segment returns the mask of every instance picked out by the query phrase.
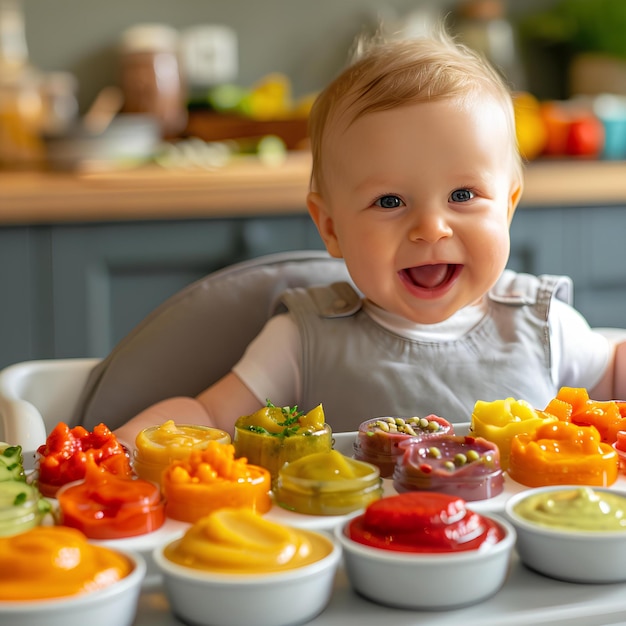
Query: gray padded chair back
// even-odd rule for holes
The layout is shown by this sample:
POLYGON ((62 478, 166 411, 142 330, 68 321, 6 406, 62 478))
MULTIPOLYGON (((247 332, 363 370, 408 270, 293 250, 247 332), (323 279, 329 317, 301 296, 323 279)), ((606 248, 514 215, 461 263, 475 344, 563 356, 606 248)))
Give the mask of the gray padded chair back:
POLYGON ((93 370, 77 404, 75 421, 90 429, 102 421, 113 430, 151 404, 172 396, 194 396, 227 373, 243 354, 246 347, 276 310, 280 294, 288 288, 325 284, 350 279, 343 262, 320 251, 298 251, 270 255, 236 264, 213 273, 190 285, 165 301, 122 340, 93 370))

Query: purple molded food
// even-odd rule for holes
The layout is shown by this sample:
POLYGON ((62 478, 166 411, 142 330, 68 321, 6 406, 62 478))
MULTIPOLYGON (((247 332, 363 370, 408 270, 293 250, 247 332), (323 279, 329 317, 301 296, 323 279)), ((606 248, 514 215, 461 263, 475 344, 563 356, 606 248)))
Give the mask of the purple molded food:
POLYGON ((393 476, 394 487, 400 493, 410 491, 436 491, 456 496, 468 501, 488 499, 501 493, 504 486, 504 480, 500 462, 500 457, 497 445, 480 437, 444 435, 424 440, 408 440, 399 444, 403 456, 398 459, 393 476))
POLYGON ((412 439, 422 440, 446 434, 453 434, 453 426, 445 419, 435 415, 430 415, 426 417, 384 417, 374 418, 361 423, 354 446, 354 458, 361 461, 369 462, 379 468, 381 477, 386 478, 393 476, 397 458, 404 453, 399 447, 400 443, 412 439))

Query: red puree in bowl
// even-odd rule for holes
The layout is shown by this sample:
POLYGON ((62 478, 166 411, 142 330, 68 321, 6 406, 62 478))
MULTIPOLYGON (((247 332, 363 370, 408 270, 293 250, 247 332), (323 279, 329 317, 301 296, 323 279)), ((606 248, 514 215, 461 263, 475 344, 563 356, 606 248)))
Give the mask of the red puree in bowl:
POLYGON ((408 492, 399 495, 387 497, 370 504, 363 515, 355 518, 349 523, 346 532, 353 541, 375 548, 400 552, 429 553, 456 552, 474 550, 495 544, 503 538, 504 534, 500 526, 492 520, 467 509, 463 499, 436 492, 408 492))

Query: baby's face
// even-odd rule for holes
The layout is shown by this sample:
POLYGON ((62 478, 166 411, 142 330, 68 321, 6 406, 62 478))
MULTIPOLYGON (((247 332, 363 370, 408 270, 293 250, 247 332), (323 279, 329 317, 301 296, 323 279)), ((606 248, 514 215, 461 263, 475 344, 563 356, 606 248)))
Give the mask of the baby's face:
POLYGON ((476 302, 491 288, 505 267, 509 253, 509 218, 518 199, 520 185, 515 173, 511 133, 501 107, 491 100, 465 104, 450 100, 409 105, 391 110, 367 114, 328 140, 324 165, 324 192, 319 198, 320 214, 312 213, 332 255, 343 257, 356 284, 369 299, 381 307, 415 322, 429 324, 443 321, 460 309, 476 302))

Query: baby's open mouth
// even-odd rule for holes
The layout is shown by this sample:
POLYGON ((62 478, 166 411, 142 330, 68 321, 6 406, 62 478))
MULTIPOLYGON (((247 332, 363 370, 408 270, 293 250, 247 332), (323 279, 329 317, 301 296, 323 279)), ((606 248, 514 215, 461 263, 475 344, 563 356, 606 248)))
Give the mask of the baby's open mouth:
POLYGON ((460 271, 462 266, 457 264, 432 264, 428 265, 422 265, 404 269, 400 273, 407 281, 418 287, 425 289, 435 289, 447 285, 460 271))

